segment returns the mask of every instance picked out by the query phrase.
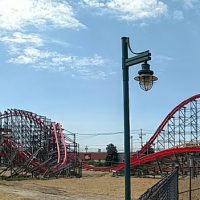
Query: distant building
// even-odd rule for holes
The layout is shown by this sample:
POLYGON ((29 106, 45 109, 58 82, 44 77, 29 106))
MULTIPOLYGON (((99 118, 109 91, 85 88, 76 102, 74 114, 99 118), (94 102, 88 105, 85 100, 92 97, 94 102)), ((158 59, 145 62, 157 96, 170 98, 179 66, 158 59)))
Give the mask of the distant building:
MULTIPOLYGON (((99 151, 100 152, 79 152, 79 159, 80 157, 81 161, 86 162, 102 162, 102 163, 106 162, 106 160, 107 152, 103 152, 99 151)), ((124 162, 124 152, 118 152, 118 162, 120 163, 124 162)))
POLYGON ((84 162, 89 162, 91 161, 96 162, 100 162, 104 163, 106 160, 107 152, 79 152, 79 158, 84 162))

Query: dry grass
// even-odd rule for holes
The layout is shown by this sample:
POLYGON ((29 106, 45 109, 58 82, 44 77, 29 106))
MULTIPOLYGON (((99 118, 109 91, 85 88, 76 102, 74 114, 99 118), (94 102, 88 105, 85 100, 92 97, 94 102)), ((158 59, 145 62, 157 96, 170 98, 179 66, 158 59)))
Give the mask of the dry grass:
MULTIPOLYGON (((189 199, 189 178, 184 178, 186 179, 181 179, 179 182, 179 191, 180 193, 186 191, 188 191, 179 195, 179 200, 185 200, 189 199)), ((200 178, 196 178, 192 180, 192 190, 194 189, 198 189, 199 190, 192 191, 192 196, 192 200, 200 200, 200 178)))
MULTIPOLYGON (((13 181, 0 181, 0 200, 39 200, 39 199, 44 200, 93 200, 124 200, 124 177, 112 177, 111 174, 102 172, 97 172, 83 171, 83 178, 79 178, 63 179, 65 178, 46 180, 35 180, 13 181)), ((149 188, 156 183, 160 179, 142 178, 132 178, 132 192, 134 200, 147 190, 149 188)), ((184 191, 187 190, 188 180, 180 180, 180 191, 184 191)), ((200 187, 200 183, 199 180, 195 182, 193 180, 193 187, 200 187)), ((186 200, 187 194, 181 195, 181 200, 186 200)), ((198 190, 195 194, 200 194, 198 190)), ((191 199, 198 200, 195 197, 191 199)))

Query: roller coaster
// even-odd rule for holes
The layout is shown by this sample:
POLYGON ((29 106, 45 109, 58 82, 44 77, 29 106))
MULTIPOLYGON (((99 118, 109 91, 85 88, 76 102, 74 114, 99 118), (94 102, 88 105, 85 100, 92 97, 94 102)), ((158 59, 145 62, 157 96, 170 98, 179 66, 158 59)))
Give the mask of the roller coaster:
MULTIPOLYGON (((187 173, 187 169, 189 164, 188 161, 190 156, 195 157, 195 162, 197 169, 200 164, 200 93, 187 99, 174 108, 165 118, 157 129, 153 135, 145 145, 136 153, 131 156, 132 173, 136 174, 139 173, 157 174, 171 171, 175 166, 179 166, 180 171, 183 173, 187 173)), ((112 170, 119 171, 124 169, 124 163, 120 163, 119 165, 112 167, 96 167, 89 165, 83 163, 83 168, 87 169, 103 171, 102 170, 112 170)))
POLYGON ((3 113, 0 113, 0 177, 8 178, 23 177, 35 177, 39 178, 65 176, 81 176, 81 166, 78 160, 78 145, 75 140, 75 135, 65 134, 61 125, 61 124, 53 122, 49 119, 31 112, 15 109, 9 109, 3 113))
MULTIPOLYGON (((60 123, 53 122, 45 116, 41 116, 31 112, 17 109, 9 109, 3 113, 0 113, 0 178, 11 178, 27 176, 39 178, 66 176, 76 176, 80 177, 82 168, 94 170, 107 171, 113 170, 118 172, 124 170, 124 162, 112 167, 96 167, 80 162, 78 154, 78 144, 76 143, 74 134, 66 134, 60 123)), ((140 173, 157 174, 171 171, 174 166, 178 165, 180 170, 183 174, 187 172, 188 162, 188 157, 192 154, 195 158, 197 169, 200 164, 200 93, 187 99, 174 108, 166 117, 146 144, 137 152, 131 156, 131 160, 132 172, 135 174, 140 173)))

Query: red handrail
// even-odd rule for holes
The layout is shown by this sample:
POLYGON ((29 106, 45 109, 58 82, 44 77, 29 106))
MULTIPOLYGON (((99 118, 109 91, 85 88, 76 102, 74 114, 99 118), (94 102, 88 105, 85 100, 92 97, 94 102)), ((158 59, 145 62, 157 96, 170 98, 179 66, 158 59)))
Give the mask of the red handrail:
POLYGON ((60 161, 60 147, 58 141, 58 137, 56 128, 55 123, 52 123, 53 131, 55 137, 55 141, 57 148, 58 159, 57 162, 59 165, 60 161))

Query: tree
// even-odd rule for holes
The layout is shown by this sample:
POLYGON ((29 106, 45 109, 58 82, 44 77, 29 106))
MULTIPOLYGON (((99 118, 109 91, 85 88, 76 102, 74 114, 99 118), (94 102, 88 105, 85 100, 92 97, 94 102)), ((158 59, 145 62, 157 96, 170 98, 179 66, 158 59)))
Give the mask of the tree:
POLYGON ((106 165, 109 166, 113 165, 113 163, 117 163, 118 161, 118 156, 117 147, 115 146, 111 143, 109 144, 108 144, 106 148, 107 152, 106 161, 106 165))

